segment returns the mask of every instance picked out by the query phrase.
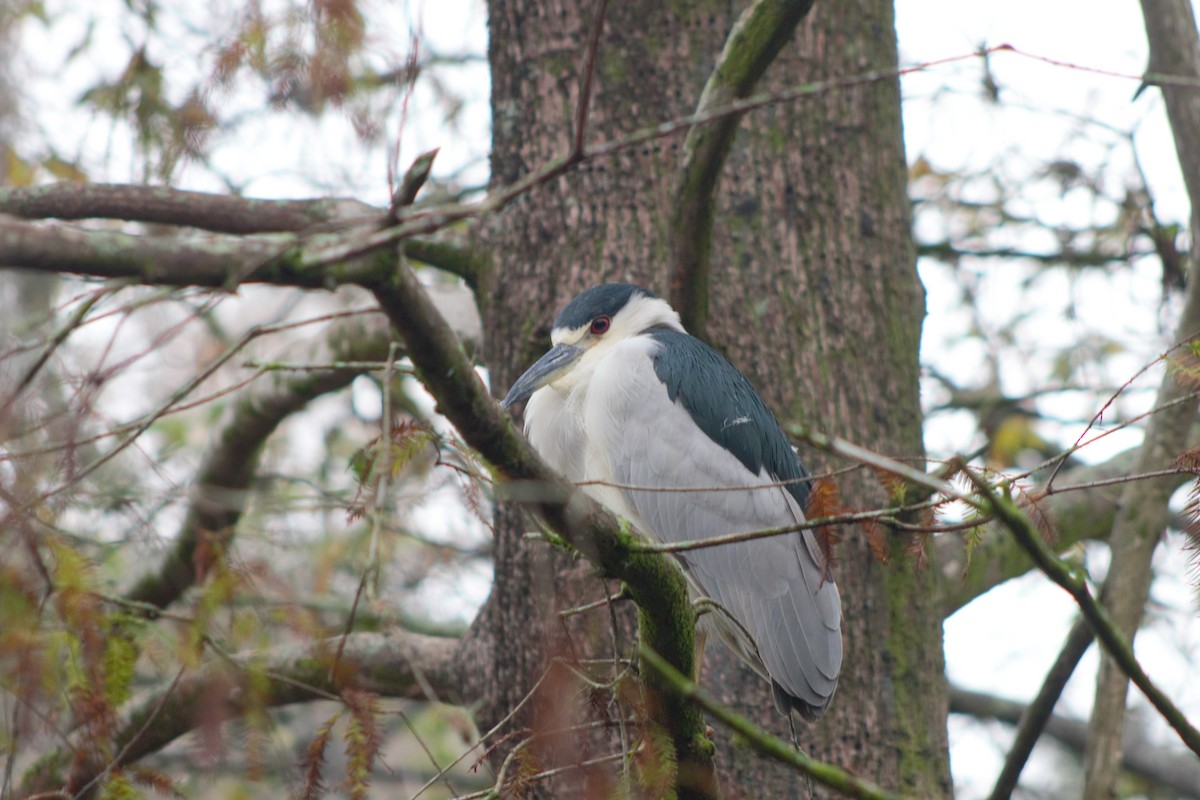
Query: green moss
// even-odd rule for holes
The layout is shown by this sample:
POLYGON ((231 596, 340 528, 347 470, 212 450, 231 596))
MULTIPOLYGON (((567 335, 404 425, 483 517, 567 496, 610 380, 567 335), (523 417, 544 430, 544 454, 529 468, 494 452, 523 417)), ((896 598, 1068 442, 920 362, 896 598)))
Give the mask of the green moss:
POLYGON ((795 146, 794 139, 785 132, 781 124, 767 124, 757 128, 756 132, 771 152, 781 154, 788 152, 795 146))
POLYGON ((133 786, 129 779, 119 772, 112 772, 102 784, 99 794, 100 800, 138 800, 144 796, 133 786))
POLYGON ((630 61, 626 52, 612 48, 603 51, 603 60, 601 66, 601 71, 606 83, 612 85, 625 85, 630 81, 629 72, 630 61))
POLYGON ((894 722, 893 743, 898 759, 900 786, 905 791, 938 785, 938 759, 934 757, 940 747, 924 723, 928 713, 927 683, 935 678, 923 673, 930 666, 919 661, 919 656, 935 644, 925 640, 926 631, 921 627, 912 624, 912 599, 929 591, 927 572, 917 570, 907 558, 897 558, 885 569, 884 585, 889 617, 885 647, 894 707, 892 717, 894 722))
POLYGON ((49 791, 54 787, 62 787, 65 783, 66 770, 70 765, 73 755, 69 750, 65 749, 40 757, 24 772, 20 794, 31 792, 49 791))
POLYGON ((710 15, 728 13, 729 7, 727 3, 723 3, 718 0, 672 0, 670 7, 673 13, 682 18, 700 17, 710 15))
POLYGON ((122 705, 130 696, 130 691, 134 675, 134 671, 139 652, 133 628, 113 626, 106 640, 103 669, 105 686, 104 690, 106 698, 115 706, 122 705))

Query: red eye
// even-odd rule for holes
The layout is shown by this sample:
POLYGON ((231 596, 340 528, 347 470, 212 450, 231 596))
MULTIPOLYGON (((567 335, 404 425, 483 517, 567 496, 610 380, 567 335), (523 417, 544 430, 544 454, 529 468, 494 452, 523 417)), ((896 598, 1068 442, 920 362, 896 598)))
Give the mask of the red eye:
POLYGON ((611 323, 610 317, 606 316, 601 316, 592 320, 590 327, 590 333, 597 336, 602 335, 609 330, 611 323))

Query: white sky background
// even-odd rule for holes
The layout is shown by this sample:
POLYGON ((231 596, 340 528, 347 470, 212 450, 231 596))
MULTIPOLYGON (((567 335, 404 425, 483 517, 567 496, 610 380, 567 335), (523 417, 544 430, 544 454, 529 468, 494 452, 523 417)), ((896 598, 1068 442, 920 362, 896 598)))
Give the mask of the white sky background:
MULTIPOLYGON (((1043 162, 1066 157, 1098 163, 1105 136, 1054 112, 1090 116, 1122 130, 1136 129, 1137 156, 1148 178, 1160 218, 1186 220, 1188 206, 1160 94, 1150 89, 1134 100, 1137 82, 1053 66, 1002 51, 991 56, 991 68, 1002 93, 999 107, 981 101, 981 65, 973 60, 909 76, 904 81, 906 143, 910 160, 924 155, 942 170, 977 172, 1005 157, 1036 170, 1043 162)), ((911 64, 960 55, 980 45, 1010 44, 1023 51, 1083 66, 1138 76, 1146 67, 1147 49, 1139 5, 1128 1, 967 3, 950 0, 899 0, 897 21, 902 63, 911 64)), ((944 626, 948 676, 961 686, 1022 700, 1034 696, 1076 613, 1069 597, 1036 573, 1003 586, 952 617, 944 626)), ((1122 383, 1169 345, 1175 314, 1158 312, 1160 268, 1149 259, 1130 272, 1090 275, 1070 288, 1064 275, 1043 286, 1026 329, 1030 348, 1044 341, 1043 356, 1098 329, 1128 346, 1128 355, 1110 364, 1111 375, 1095 375, 1097 386, 1122 383), (1062 310, 1071 295, 1079 316, 1069 320, 1062 310)), ((1137 640, 1137 653, 1150 672, 1194 716, 1200 709, 1200 696, 1192 679, 1198 628, 1178 537, 1156 555, 1157 580, 1152 597, 1163 613, 1137 640)), ((926 262, 920 267, 929 295, 922 359, 960 377, 982 358, 977 341, 961 342, 971 322, 966 312, 950 310, 959 298, 949 268, 926 262)), ((951 718, 952 762, 959 797, 987 797, 1011 736, 1010 728, 951 718)), ((1030 296, 1017 289, 1020 279, 1037 268, 1012 262, 981 275, 980 292, 997 323, 1029 308, 1030 296)), ((1086 225, 1097 212, 1081 193, 1044 197, 1034 209, 1044 221, 1086 225)), ((1094 645, 1066 690, 1058 712, 1085 718, 1090 707, 1097 660, 1094 645)), ((999 378, 1007 394, 1022 394, 1049 372, 1047 360, 1007 363, 999 378)), ((926 429, 931 453, 963 451, 972 420, 961 418, 926 429)), ((1061 762, 1045 752, 1036 755, 1026 773, 1051 786, 1072 787, 1080 778, 1061 774, 1061 762)), ((1038 404, 1041 412, 1075 418, 1098 411, 1093 398, 1066 397, 1038 404)), ((1137 434, 1114 436, 1080 456, 1097 462, 1137 442, 1137 434)), ((1128 151, 1116 150, 1104 177, 1120 188, 1133 172, 1128 151)), ((1127 412, 1148 408, 1161 373, 1158 369, 1138 384, 1147 389, 1126 402, 1127 412)), ((1154 735, 1166 746, 1178 749, 1177 739, 1149 710, 1154 735)), ((1107 560, 1103 548, 1089 548, 1089 567, 1100 577, 1107 560)), ((1061 431, 1060 440, 1069 444, 1081 431, 1076 427, 1061 431)))
MULTIPOLYGON (((925 156, 941 170, 983 172, 1003 158, 1032 173, 1049 160, 1066 157, 1097 164, 1113 140, 1093 127, 1082 128, 1059 111, 1099 119, 1120 130, 1137 128, 1136 147, 1162 219, 1186 220, 1187 203, 1159 93, 1153 89, 1132 100, 1137 82, 1040 63, 1013 53, 995 53, 990 66, 1002 89, 1000 106, 981 101, 981 64, 974 58, 909 76, 903 81, 909 159, 925 156)), ((897 0, 901 63, 914 64, 969 53, 981 44, 1011 44, 1024 51, 1114 72, 1138 75, 1146 63, 1146 43, 1138 5, 1127 0, 971 2, 960 0, 897 0)), ((1038 283, 1035 308, 1017 332, 1022 355, 1001 361, 1000 385, 1011 394, 1027 392, 1049 371, 1052 352, 1099 331, 1126 345, 1127 352, 1090 377, 1097 387, 1121 384, 1169 345, 1174 309, 1160 309, 1159 267, 1150 260, 1130 270, 1095 271, 1072 282, 1061 276, 1038 283)), ((262 91, 234 92, 219 101, 246 113, 245 122, 216 144, 212 163, 250 195, 276 197, 336 193, 386 205, 388 146, 365 149, 336 112, 318 121, 260 117, 262 91)), ((126 131, 81 116, 73 101, 97 72, 114 76, 141 33, 119 0, 96 0, 87 13, 100 18, 92 40, 116 44, 87 53, 65 70, 55 71, 63 52, 83 35, 84 16, 63 15, 50 31, 30 23, 23 42, 29 71, 28 108, 37 112, 36 131, 65 156, 109 167, 97 180, 140 180, 126 131)), ((945 629, 948 674, 959 685, 1018 699, 1031 698, 1059 648, 1075 609, 1067 596, 1035 574, 1001 588, 948 620, 945 629)), ((454 132, 435 127, 445 109, 431 93, 420 89, 403 113, 398 102, 382 116, 386 141, 394 141, 404 113, 401 170, 423 150, 441 145, 434 175, 458 174, 468 186, 486 181, 488 86, 485 64, 443 70, 442 77, 469 101, 454 132)), ((1178 541, 1159 554, 1154 598, 1163 614, 1138 641, 1143 664, 1195 718, 1200 718, 1200 689, 1187 677, 1196 656, 1197 626, 1178 541)), ((486 15, 479 2, 372 2, 384 21, 371 31, 381 70, 403 63, 410 46, 404 20, 420 18, 426 42, 439 54, 486 53, 486 15)), ((920 264, 929 297, 922 358, 968 386, 987 381, 980 345, 965 336, 975 322, 960 307, 955 273, 935 262, 920 264)), ((951 722, 956 787, 963 798, 986 796, 1003 755, 1008 729, 955 720, 951 722)), ((1013 261, 1002 266, 964 264, 988 299, 982 324, 999 326, 1032 301, 1019 286, 1036 268, 1013 261)), ((161 18, 185 20, 167 34, 198 52, 213 19, 230 18, 241 2, 195 3, 171 0, 161 18)), ((1041 219, 1085 225, 1111 214, 1076 193, 1048 193, 1029 202, 1041 219)), ((936 456, 972 449, 973 419, 950 414, 937 417, 927 431, 927 447, 936 456)), ((1071 683, 1060 711, 1086 717, 1096 665, 1093 650, 1071 683)), ((1095 397, 1072 395, 1039 402, 1039 410, 1071 420, 1097 411, 1095 397)), ((1153 372, 1118 406, 1125 414, 1148 408, 1161 373, 1153 372)), ((1113 147, 1103 179, 1120 188, 1133 170, 1128 151, 1113 147)), ((203 74, 209 65, 154 50, 149 55, 183 78, 203 74)), ((1137 442, 1133 433, 1110 437, 1080 455, 1098 461, 1137 442)), ((204 168, 188 167, 182 182, 189 188, 223 191, 226 187, 204 168)), ((483 575, 463 597, 465 615, 486 591, 483 575)), ((1073 442, 1080 428, 1047 426, 1046 435, 1073 442)), ((1051 782, 1056 763, 1045 757, 1030 768, 1051 782)), ((1154 730, 1171 748, 1179 745, 1157 722, 1154 730)), ((926 383, 926 403, 938 403, 938 387, 926 383)), ((939 236, 938 221, 922 219, 931 238, 939 236)), ((1088 565, 1103 568, 1103 554, 1092 549, 1088 565)), ((51 9, 72 7, 69 0, 50 1, 51 9)), ((454 527, 470 526, 462 515, 451 517, 454 527)))

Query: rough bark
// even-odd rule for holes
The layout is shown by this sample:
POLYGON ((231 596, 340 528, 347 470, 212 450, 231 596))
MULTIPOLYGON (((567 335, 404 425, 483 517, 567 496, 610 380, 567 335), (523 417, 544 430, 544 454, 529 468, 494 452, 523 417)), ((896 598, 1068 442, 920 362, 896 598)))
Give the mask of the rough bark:
MULTIPOLYGON (((898 85, 887 80, 748 115, 719 185, 709 298, 709 338, 752 378, 785 423, 805 423, 889 454, 921 457, 916 350, 924 307, 909 236, 898 85)), ((668 139, 603 160, 591 161, 513 204, 494 224, 497 260, 482 293, 494 387, 505 388, 544 346, 555 308, 585 286, 610 279, 635 280, 666 294, 668 285, 667 230, 683 143, 668 139)), ((847 659, 840 692, 827 719, 798 733, 804 748, 885 786, 929 798, 949 795, 941 632, 933 570, 917 571, 899 556, 887 568, 874 561, 858 531, 845 531, 837 574, 845 603, 847 659)), ((582 49, 591 17, 590 4, 503 2, 491 6, 494 136, 493 181, 510 184, 568 150, 571 139, 582 49)), ((723 6, 648 3, 611 6, 600 48, 588 141, 606 140, 692 111, 736 15, 723 6)), ((576 602, 571 562, 521 538, 524 526, 504 511, 498 529, 495 591, 485 617, 495 640, 517 643, 530 631, 548 632, 540 646, 496 649, 495 680, 483 711, 485 725, 519 702, 549 655, 590 642, 609 646, 605 627, 565 637, 551 610, 576 602)), ((896 47, 890 3, 872 2, 818 6, 767 76, 776 88, 895 66, 896 47)), ((807 796, 811 790, 794 772, 765 762, 717 733, 725 796, 807 796)), ((764 684, 715 646, 707 648, 702 683, 738 711, 786 736, 764 684)), ((884 499, 873 476, 844 479, 843 496, 848 505, 865 508, 884 499)), ((826 466, 812 453, 803 454, 815 468, 826 466)))

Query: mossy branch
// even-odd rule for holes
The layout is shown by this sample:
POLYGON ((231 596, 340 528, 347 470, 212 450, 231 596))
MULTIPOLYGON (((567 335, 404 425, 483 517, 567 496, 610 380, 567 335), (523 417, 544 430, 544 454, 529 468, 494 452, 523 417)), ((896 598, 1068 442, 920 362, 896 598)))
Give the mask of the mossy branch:
MULTIPOLYGON (((688 330, 702 337, 706 323, 708 278, 717 183, 744 112, 727 114, 690 129, 685 145, 685 160, 678 180, 669 232, 671 255, 670 300, 688 330)), ((716 65, 703 91, 695 113, 698 118, 749 96, 766 70, 790 39, 796 27, 812 6, 812 0, 757 0, 742 13, 731 31, 716 65)))
MULTIPOLYGON (((944 616, 949 617, 970 602, 1003 582, 1027 573, 1035 567, 1027 552, 1009 535, 1003 523, 993 522, 986 525, 982 538, 972 550, 968 560, 965 538, 960 536, 939 536, 935 543, 940 570, 939 585, 944 616)), ((1055 549, 1061 553, 1082 541, 1105 539, 1110 535, 1122 486, 1102 485, 1092 488, 1056 492, 1037 501, 1042 513, 1053 522, 1056 532, 1055 549)), ((1081 486, 1132 475, 1138 458, 1136 448, 1118 454, 1102 464, 1072 467, 1058 476, 1059 486, 1072 485, 1081 486)), ((1186 476, 1181 475, 1178 480, 1182 483, 1186 476)))
POLYGON ((702 708, 745 740, 752 748, 769 757, 790 766, 821 784, 851 797, 863 800, 901 800, 901 797, 853 775, 839 767, 814 759, 780 739, 767 733, 747 719, 716 702, 694 682, 678 671, 643 642, 639 649, 640 657, 671 691, 702 708))

